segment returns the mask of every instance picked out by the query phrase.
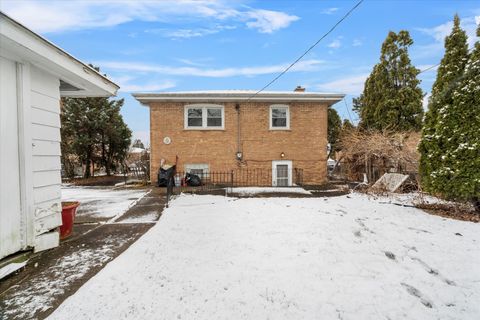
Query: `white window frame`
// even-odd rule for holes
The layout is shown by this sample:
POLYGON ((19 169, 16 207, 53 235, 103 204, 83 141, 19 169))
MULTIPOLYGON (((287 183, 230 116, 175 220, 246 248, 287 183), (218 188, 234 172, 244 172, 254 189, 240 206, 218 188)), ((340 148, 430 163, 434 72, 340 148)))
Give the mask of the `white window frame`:
POLYGON ((293 184, 293 173, 292 166, 293 168, 292 161, 290 160, 276 160, 272 161, 272 186, 275 187, 277 186, 277 165, 287 165, 288 167, 288 186, 292 186, 293 184))
POLYGON ((290 116, 289 105, 277 104, 273 104, 275 105, 271 105, 269 109, 269 129, 272 130, 290 130, 290 116), (275 109, 276 108, 285 108, 287 109, 286 116, 286 126, 284 127, 273 127, 273 109, 275 109))
POLYGON ((224 106, 215 104, 188 104, 190 105, 185 105, 184 110, 184 129, 189 130, 224 130, 225 126, 225 119, 224 106), (207 109, 214 109, 212 108, 221 109, 222 125, 217 127, 207 126, 207 109), (188 109, 202 109, 202 126, 200 127, 192 126, 188 126, 188 109))
POLYGON ((185 172, 190 173, 192 169, 195 170, 203 170, 203 174, 201 178, 208 178, 210 173, 209 164, 205 163, 192 163, 188 164, 184 164, 185 172))

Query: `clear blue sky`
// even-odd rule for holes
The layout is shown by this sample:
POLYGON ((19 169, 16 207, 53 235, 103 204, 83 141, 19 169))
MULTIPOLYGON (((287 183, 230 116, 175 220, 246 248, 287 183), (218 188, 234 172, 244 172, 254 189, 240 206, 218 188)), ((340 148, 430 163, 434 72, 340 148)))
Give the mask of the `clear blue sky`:
MULTIPOLYGON (((235 89, 260 89, 322 35, 358 1, 221 1, 141 1, 15 1, 1 0, 0 5, 1 10, 85 62, 95 64, 121 87, 118 97, 126 99, 122 114, 135 136, 148 141, 149 120, 148 110, 131 97, 130 92, 235 89)), ((438 64, 443 54, 443 39, 450 31, 453 14, 458 13, 472 43, 476 40, 473 32, 480 21, 480 1, 380 1, 366 0, 349 18, 302 60, 298 67, 279 79, 269 90, 291 90, 298 85, 305 86, 309 91, 339 92, 348 94, 346 101, 334 106, 342 117, 357 119, 357 115, 346 109, 351 107, 351 99, 362 91, 364 81, 379 57, 381 44, 389 31, 409 30, 414 40, 410 53, 413 62, 420 70, 438 64)), ((437 70, 421 73, 422 87, 426 94, 430 92, 437 70)))

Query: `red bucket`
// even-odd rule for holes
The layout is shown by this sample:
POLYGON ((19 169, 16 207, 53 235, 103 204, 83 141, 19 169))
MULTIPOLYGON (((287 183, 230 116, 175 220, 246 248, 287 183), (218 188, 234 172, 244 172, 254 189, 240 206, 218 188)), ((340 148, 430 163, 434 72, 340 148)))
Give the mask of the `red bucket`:
POLYGON ((73 230, 73 225, 77 208, 80 204, 80 202, 62 202, 62 224, 60 227, 60 239, 64 239, 70 236, 73 230))

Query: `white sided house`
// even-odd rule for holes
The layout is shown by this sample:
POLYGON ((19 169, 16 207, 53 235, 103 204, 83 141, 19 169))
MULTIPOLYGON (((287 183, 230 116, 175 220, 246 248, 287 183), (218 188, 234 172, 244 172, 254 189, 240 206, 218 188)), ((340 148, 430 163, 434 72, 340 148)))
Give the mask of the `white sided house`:
POLYGON ((61 217, 60 105, 60 97, 107 97, 115 94, 118 86, 91 68, 17 22, 0 12, 0 179, 0 259, 19 251, 32 249, 38 251, 57 246, 59 242, 58 226, 62 224, 61 217))

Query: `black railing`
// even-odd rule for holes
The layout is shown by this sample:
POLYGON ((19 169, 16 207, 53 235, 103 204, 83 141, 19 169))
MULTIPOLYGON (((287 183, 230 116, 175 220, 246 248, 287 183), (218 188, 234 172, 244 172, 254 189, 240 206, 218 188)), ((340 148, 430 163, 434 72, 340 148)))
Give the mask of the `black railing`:
POLYGON ((238 169, 226 171, 198 172, 190 172, 200 178, 200 185, 189 183, 187 177, 187 173, 182 171, 176 171, 168 182, 166 187, 167 199, 167 206, 171 195, 179 194, 183 192, 191 193, 212 192, 218 192, 226 195, 230 192, 229 188, 240 187, 271 187, 275 185, 277 187, 286 187, 294 185, 300 186, 303 185, 303 169, 298 168, 294 168, 290 174, 287 172, 277 172, 277 183, 273 182, 271 169, 238 169))

